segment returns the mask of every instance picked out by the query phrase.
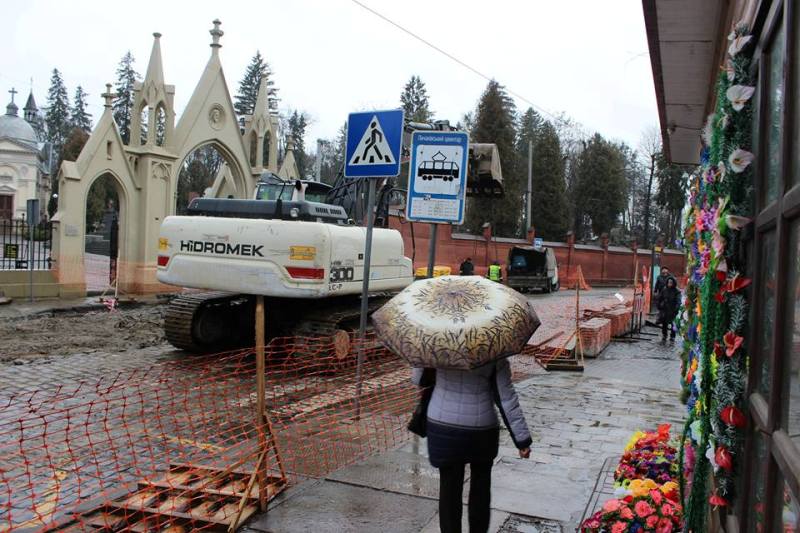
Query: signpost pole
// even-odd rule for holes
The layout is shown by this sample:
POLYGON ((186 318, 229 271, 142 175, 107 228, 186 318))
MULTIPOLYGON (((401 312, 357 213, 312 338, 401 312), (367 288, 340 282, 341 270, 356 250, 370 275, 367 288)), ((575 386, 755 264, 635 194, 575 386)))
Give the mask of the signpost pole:
POLYGON ((427 278, 434 278, 434 267, 436 251, 436 244, 438 233, 438 224, 430 224, 430 233, 429 254, 428 263, 427 278))
POLYGON ((532 185, 533 163, 533 145, 532 141, 529 141, 528 146, 528 175, 526 199, 526 223, 528 227, 526 230, 529 230, 532 226, 531 220, 532 212, 532 185))
POLYGON ((356 419, 360 418, 360 406, 363 371, 363 364, 365 356, 365 341, 368 312, 369 287, 371 254, 374 219, 375 190, 376 188, 375 179, 368 178, 367 223, 366 241, 365 246, 361 303, 359 333, 360 340, 357 359, 356 380, 355 417, 356 419))

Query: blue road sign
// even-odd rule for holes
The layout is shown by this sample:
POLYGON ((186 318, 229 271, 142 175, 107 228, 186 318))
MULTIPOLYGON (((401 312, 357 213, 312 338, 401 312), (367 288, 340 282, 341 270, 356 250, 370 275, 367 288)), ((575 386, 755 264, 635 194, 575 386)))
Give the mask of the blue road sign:
POLYGON ((469 146, 467 133, 461 132, 427 131, 416 131, 412 134, 411 147, 411 158, 409 168, 409 183, 406 215, 408 220, 424 222, 462 224, 464 219, 467 164, 469 146))
POLYGON ((344 176, 349 178, 366 177, 393 177, 399 175, 404 121, 404 113, 402 109, 351 113, 348 118, 346 150, 344 176))

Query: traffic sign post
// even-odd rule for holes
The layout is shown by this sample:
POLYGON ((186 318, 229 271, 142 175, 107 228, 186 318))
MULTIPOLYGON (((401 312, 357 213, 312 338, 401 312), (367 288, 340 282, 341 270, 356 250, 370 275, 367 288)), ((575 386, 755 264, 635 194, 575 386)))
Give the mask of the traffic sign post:
POLYGON ((409 174, 408 199, 406 203, 406 217, 409 221, 426 222, 431 223, 428 271, 428 277, 433 277, 438 224, 463 224, 465 210, 467 161, 469 146, 468 134, 462 132, 434 131, 417 131, 412 134, 409 174))
POLYGON ((344 175, 347 178, 364 178, 369 180, 367 207, 367 226, 364 259, 359 333, 361 344, 357 360, 356 382, 355 417, 360 418, 360 402, 362 383, 365 337, 368 313, 368 302, 372 239, 374 223, 374 211, 376 180, 388 177, 395 177, 399 174, 400 168, 404 114, 402 109, 352 113, 348 117, 344 175))

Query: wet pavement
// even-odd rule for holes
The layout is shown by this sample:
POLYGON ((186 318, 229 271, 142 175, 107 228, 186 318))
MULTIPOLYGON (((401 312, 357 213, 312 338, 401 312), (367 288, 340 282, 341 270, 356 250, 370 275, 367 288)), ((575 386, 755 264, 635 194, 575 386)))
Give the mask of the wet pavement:
MULTIPOLYGON (((540 372, 515 385, 534 438, 530 460, 520 460, 506 430, 502 430, 500 452, 493 470, 491 531, 505 533, 574 531, 585 511, 605 461, 617 459, 632 432, 670 422, 676 432, 682 428, 684 409, 678 400, 679 384, 679 359, 674 345, 661 345, 659 336, 642 335, 646 340, 631 343, 614 342, 595 360, 586 360, 586 372, 540 372)), ((337 471, 323 478, 301 483, 273 502, 269 512, 251 521, 245 532, 330 531, 353 532, 385 531, 398 532, 438 532, 438 473, 427 461, 425 440, 416 438, 400 447, 337 471)), ((465 487, 465 503, 468 492, 468 480, 465 487)))

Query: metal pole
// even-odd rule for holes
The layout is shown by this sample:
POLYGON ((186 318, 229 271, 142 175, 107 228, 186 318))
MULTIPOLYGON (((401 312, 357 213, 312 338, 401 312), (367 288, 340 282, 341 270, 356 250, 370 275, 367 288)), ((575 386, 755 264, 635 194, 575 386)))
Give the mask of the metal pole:
POLYGON ((356 419, 360 418, 360 404, 362 385, 365 338, 368 314, 368 301, 372 239, 374 222, 375 184, 375 179, 368 178, 367 226, 364 261, 359 332, 360 341, 357 359, 356 380, 355 417, 356 419))
POLYGON ((29 301, 34 302, 34 232, 35 228, 29 219, 28 223, 29 233, 29 248, 28 255, 29 277, 29 301))
POLYGON ((429 254, 428 263, 427 278, 433 278, 434 274, 434 267, 436 251, 436 244, 438 233, 438 224, 430 224, 431 228, 430 233, 429 254))
POLYGON ((533 144, 532 140, 529 140, 528 147, 528 177, 526 199, 526 220, 527 226, 526 231, 532 227, 531 221, 532 209, 532 193, 533 159, 533 144))

